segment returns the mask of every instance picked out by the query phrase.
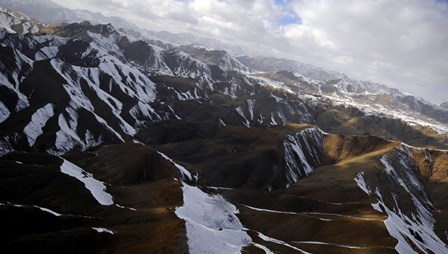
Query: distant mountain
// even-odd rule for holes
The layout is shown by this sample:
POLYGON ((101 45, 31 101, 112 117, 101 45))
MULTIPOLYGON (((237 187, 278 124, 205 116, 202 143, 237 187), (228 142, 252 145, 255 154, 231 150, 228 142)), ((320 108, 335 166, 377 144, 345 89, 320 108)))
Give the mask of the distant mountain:
POLYGON ((199 36, 194 35, 189 33, 174 33, 166 31, 145 31, 141 33, 143 33, 145 37, 150 38, 155 38, 155 39, 171 43, 177 45, 201 45, 208 48, 212 49, 221 50, 226 50, 230 52, 234 55, 238 55, 247 53, 247 49, 243 47, 236 45, 230 44, 217 39, 199 36))
POLYGON ((227 71, 231 71, 248 72, 249 68, 244 65, 234 57, 229 52, 225 50, 209 49, 196 45, 183 45, 178 47, 178 49, 189 54, 193 57, 205 63, 219 67, 219 68, 227 71))
POLYGON ((448 109, 448 102, 444 102, 439 105, 441 108, 448 109))
POLYGON ((38 20, 43 23, 48 24, 54 24, 64 22, 75 22, 90 21, 90 22, 106 24, 110 23, 117 27, 129 29, 138 29, 138 27, 122 18, 118 17, 107 17, 97 13, 85 10, 72 10, 61 6, 50 0, 41 0, 37 1, 31 0, 0 0, 0 7, 2 7, 17 10, 28 16, 38 20))
POLYGON ((313 79, 324 80, 328 80, 342 78, 348 78, 345 74, 329 70, 319 67, 308 64, 301 63, 293 60, 280 58, 266 57, 262 56, 256 57, 250 56, 244 55, 246 56, 237 56, 238 60, 242 62, 245 65, 253 69, 265 72, 289 71, 291 70, 296 72, 303 76, 308 77, 313 79))
POLYGON ((39 21, 30 18, 18 12, 13 10, 8 10, 0 7, 0 20, 2 20, 0 25, 0 29, 6 32, 11 33, 36 33, 40 31, 43 27, 39 21))

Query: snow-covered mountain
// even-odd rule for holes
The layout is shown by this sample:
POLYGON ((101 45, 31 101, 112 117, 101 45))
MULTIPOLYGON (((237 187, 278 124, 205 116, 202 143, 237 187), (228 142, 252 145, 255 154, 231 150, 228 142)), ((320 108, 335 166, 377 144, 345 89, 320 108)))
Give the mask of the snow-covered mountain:
MULTIPOLYGON (((97 252, 216 253, 228 252, 267 253, 338 253, 370 251, 376 253, 448 253, 446 239, 448 206, 443 195, 448 189, 446 173, 448 162, 446 150, 448 143, 445 109, 379 84, 354 80, 342 74, 285 60, 234 57, 229 51, 194 45, 179 45, 136 36, 110 24, 84 22, 41 26, 38 32, 7 28, 0 35, 0 219, 7 236, 1 240, 7 250, 44 252, 93 253, 97 252)), ((31 21, 21 14, 5 12, 9 18, 2 25, 31 21)))
POLYGON ((448 102, 444 102, 439 105, 441 108, 448 109, 448 102))
POLYGON ((119 17, 107 17, 98 13, 85 10, 72 10, 59 5, 50 0, 41 0, 37 1, 33 0, 0 0, 0 6, 5 8, 17 10, 26 15, 34 18, 45 24, 55 24, 65 22, 70 22, 68 23, 87 21, 98 24, 106 24, 110 23, 115 25, 116 27, 130 29, 139 29, 136 25, 119 17))
POLYGON ((34 20, 16 11, 0 8, 0 29, 5 32, 12 33, 16 32, 19 33, 37 33, 41 28, 42 30, 42 25, 36 20, 34 20))
POLYGON ((414 96, 403 93, 396 89, 390 88, 384 85, 368 81, 362 81, 351 79, 344 74, 297 62, 291 60, 261 57, 249 57, 246 56, 237 58, 243 63, 253 69, 263 71, 258 76, 270 79, 279 82, 281 86, 287 87, 293 91, 327 97, 335 103, 354 106, 362 110, 367 114, 383 114, 415 124, 430 126, 441 132, 447 132, 448 112, 443 106, 436 105, 414 96))

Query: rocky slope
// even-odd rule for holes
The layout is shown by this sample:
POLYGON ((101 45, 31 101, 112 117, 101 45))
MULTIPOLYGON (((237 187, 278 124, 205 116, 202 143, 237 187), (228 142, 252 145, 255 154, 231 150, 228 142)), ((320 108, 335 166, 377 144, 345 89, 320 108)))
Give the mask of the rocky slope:
MULTIPOLYGON (((418 111, 430 118, 442 108, 424 109, 431 104, 411 98, 400 99, 401 93, 376 84, 355 81, 345 77, 317 79, 286 70, 262 72, 223 50, 212 50, 194 45, 176 46, 153 40, 138 40, 111 25, 82 22, 41 27, 37 33, 6 29, 0 34, 0 209, 4 235, 1 241, 6 251, 58 253, 144 253, 236 253, 447 253, 446 240, 448 206, 443 195, 446 191, 448 156, 446 149, 448 142, 443 123, 433 122, 433 126, 421 126, 406 118, 383 114, 380 106, 389 103, 404 112, 418 111)), ((12 14, 12 23, 31 19, 12 14)))

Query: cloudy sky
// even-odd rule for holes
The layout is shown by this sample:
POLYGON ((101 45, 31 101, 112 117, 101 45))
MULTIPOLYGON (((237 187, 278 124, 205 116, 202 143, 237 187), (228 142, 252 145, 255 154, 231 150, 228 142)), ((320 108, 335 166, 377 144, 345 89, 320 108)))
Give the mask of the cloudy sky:
POLYGON ((100 12, 108 16, 121 16, 144 28, 174 32, 188 32, 198 35, 219 38, 228 42, 262 48, 281 57, 285 57, 347 73, 355 78, 380 82, 437 103, 448 100, 448 0, 276 0, 83 0, 53 0, 63 6, 100 12))

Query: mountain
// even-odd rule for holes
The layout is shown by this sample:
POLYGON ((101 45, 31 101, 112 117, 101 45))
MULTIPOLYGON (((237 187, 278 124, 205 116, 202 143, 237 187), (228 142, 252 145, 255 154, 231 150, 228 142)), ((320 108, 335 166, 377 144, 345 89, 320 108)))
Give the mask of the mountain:
POLYGON ((290 71, 294 71, 302 75, 313 79, 324 80, 328 80, 340 78, 346 78, 348 77, 344 74, 322 68, 312 65, 301 63, 293 60, 280 58, 266 57, 262 56, 256 57, 244 55, 245 56, 239 56, 238 59, 240 61, 245 65, 253 69, 265 72, 290 71))
MULTIPOLYGON (((227 51, 195 45, 176 45, 149 39, 141 39, 113 25, 84 21, 64 24, 41 25, 38 32, 12 31, 12 26, 0 34, 0 211, 3 235, 1 242, 6 252, 85 253, 139 253, 144 252, 169 253, 366 253, 448 253, 446 237, 448 205, 443 194, 447 192, 448 139, 442 108, 376 83, 355 80, 333 72, 317 77, 318 67, 308 66, 308 72, 300 72, 287 64, 278 69, 263 69, 227 51)), ((30 19, 10 12, 11 20, 0 24, 17 24, 30 19)))
POLYGON ((250 46, 245 46, 237 45, 213 38, 199 36, 188 33, 174 33, 166 31, 154 31, 140 28, 134 24, 120 17, 111 17, 105 16, 99 13, 86 10, 78 9, 74 10, 66 8, 49 0, 38 1, 28 0, 0 0, 0 6, 6 8, 17 10, 46 24, 54 24, 66 22, 69 23, 87 21, 97 24, 111 24, 118 28, 126 29, 129 36, 138 39, 145 39, 156 40, 164 43, 173 44, 177 46, 196 44, 215 49, 223 49, 228 51, 235 55, 239 55, 251 53, 254 54, 259 54, 264 51, 250 46))
POLYGON ((106 24, 111 23, 117 27, 129 29, 139 29, 136 25, 119 17, 107 17, 95 12, 84 10, 72 10, 64 7, 49 0, 42 0, 38 1, 28 0, 0 0, 0 6, 5 8, 17 10, 26 15, 34 18, 45 24, 55 24, 65 22, 78 22, 87 21, 106 24))
POLYGON ((448 102, 444 102, 439 105, 441 108, 448 109, 448 102))
POLYGON ((334 101, 334 103, 342 103, 346 105, 352 105, 363 110, 368 114, 385 114, 417 124, 431 126, 441 132, 447 132, 448 111, 442 107, 435 105, 415 96, 405 94, 395 89, 390 88, 384 85, 368 81, 360 81, 349 78, 345 74, 332 71, 310 65, 300 63, 292 60, 263 57, 252 57, 244 56, 236 58, 244 64, 253 69, 263 71, 258 76, 270 79, 279 82, 293 91, 324 96, 334 101))
POLYGON ((18 33, 36 33, 44 27, 36 20, 30 18, 18 12, 13 10, 8 10, 0 7, 0 17, 1 23, 0 30, 11 33, 17 32, 18 33))
POLYGON ((246 47, 229 43, 224 42, 220 40, 213 38, 198 36, 188 33, 174 33, 166 31, 151 31, 147 30, 141 31, 142 36, 170 43, 178 46, 185 45, 200 45, 212 49, 221 50, 225 50, 230 52, 234 55, 239 55, 244 54, 251 50, 246 47))

